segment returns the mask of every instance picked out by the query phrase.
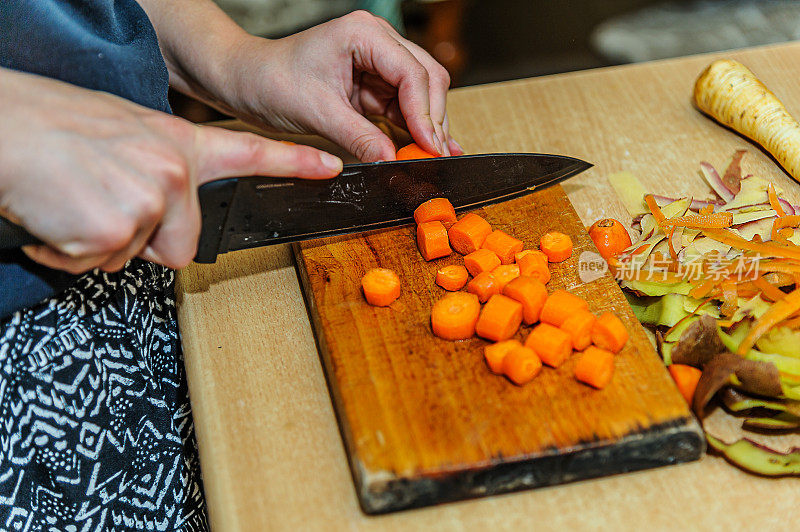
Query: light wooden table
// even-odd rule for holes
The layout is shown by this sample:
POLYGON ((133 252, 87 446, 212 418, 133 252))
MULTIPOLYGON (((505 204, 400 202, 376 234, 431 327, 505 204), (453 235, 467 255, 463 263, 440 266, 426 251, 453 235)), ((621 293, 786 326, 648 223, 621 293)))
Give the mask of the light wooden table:
MULTIPOLYGON (((341 439, 288 245, 228 254, 210 266, 194 265, 179 273, 179 317, 210 518, 216 530, 489 530, 752 529, 775 530, 796 527, 800 481, 793 479, 770 480, 746 475, 715 456, 690 464, 374 517, 365 516, 359 509, 341 439)), ((449 110, 453 134, 469 152, 532 151, 569 154, 595 163, 595 167, 563 185, 586 225, 603 216, 628 218, 605 178, 618 170, 631 170, 653 191, 671 195, 705 195, 709 192, 696 171, 702 159, 721 168, 736 148, 748 148, 745 168, 784 187, 795 201, 800 200, 800 189, 759 149, 700 114, 690 105, 694 78, 714 56, 697 56, 674 60, 581 72, 454 90, 450 96, 449 110)), ((726 53, 748 65, 777 93, 795 116, 800 116, 800 43, 726 53)))

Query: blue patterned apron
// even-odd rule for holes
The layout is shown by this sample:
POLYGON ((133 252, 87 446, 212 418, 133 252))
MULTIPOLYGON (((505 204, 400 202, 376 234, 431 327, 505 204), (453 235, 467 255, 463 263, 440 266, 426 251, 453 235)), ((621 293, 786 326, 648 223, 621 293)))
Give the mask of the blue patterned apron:
MULTIPOLYGON (((131 261, 122 272, 107 274, 96 271, 76 278, 33 266, 17 253, 0 254, 0 529, 74 531, 117 530, 208 530, 195 437, 175 315, 173 271, 139 260, 131 261)), ((167 113, 167 72, 150 22, 134 0, 1 0, 0 5, 0 66, 47 76, 89 88, 107 91, 167 113)))

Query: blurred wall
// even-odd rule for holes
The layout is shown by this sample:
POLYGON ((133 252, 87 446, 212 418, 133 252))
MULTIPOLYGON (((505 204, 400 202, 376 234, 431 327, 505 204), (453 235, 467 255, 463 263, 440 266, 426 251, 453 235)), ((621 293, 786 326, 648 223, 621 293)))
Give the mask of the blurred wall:
POLYGON ((589 37, 592 29, 605 19, 657 3, 655 0, 507 0, 482 1, 474 0, 468 3, 465 16, 463 37, 468 57, 468 65, 460 84, 465 85, 574 70, 606 65, 609 61, 597 55, 590 46, 589 37))

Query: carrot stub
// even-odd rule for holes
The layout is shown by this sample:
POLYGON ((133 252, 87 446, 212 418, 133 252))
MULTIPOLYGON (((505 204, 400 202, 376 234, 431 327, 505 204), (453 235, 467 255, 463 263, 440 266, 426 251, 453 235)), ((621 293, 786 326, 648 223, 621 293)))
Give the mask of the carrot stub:
POLYGON ((516 253, 521 252, 525 244, 521 241, 500 230, 493 230, 484 240, 481 247, 495 252, 500 259, 502 264, 506 265, 514 262, 516 253))
POLYGON ((396 273, 390 269, 380 268, 374 268, 366 272, 361 281, 362 289, 366 300, 370 305, 379 306, 388 306, 400 296, 400 280, 396 273))
POLYGON ((464 287, 468 281, 469 275, 467 270, 464 266, 456 265, 451 265, 438 269, 436 276, 436 284, 449 291, 457 291, 464 287))
POLYGON ((679 390, 687 402, 691 406, 696 388, 702 372, 701 370, 691 366, 679 364, 673 364, 668 367, 669 371, 679 390))
POLYGON ((590 346, 583 352, 575 363, 574 374, 577 380, 598 389, 603 389, 609 384, 613 376, 614 368, 614 354, 608 351, 592 346, 590 346))
POLYGON ((589 234, 602 257, 607 260, 612 257, 616 256, 632 245, 631 238, 622 223, 615 219, 609 218, 596 221, 589 229, 589 234))
POLYGON ((524 345, 533 349, 544 363, 552 367, 558 367, 571 355, 572 351, 571 339, 568 334, 558 328, 546 323, 541 323, 532 330, 525 341, 524 345))
POLYGON ((484 349, 484 354, 487 364, 492 372, 496 374, 503 374, 503 362, 509 352, 516 347, 522 347, 522 343, 517 340, 511 339, 487 345, 484 349))
POLYGON ((415 143, 412 143, 399 149, 396 153, 396 160, 407 160, 429 158, 435 158, 437 156, 424 150, 415 143))
POLYGON ((457 221, 454 208, 450 201, 445 198, 433 198, 421 204, 413 213, 414 219, 417 224, 433 221, 441 221, 448 230, 457 221))
POLYGON ((428 261, 449 255, 452 251, 449 242, 447 230, 441 221, 422 222, 417 227, 417 242, 419 250, 424 259, 428 261))
POLYGON ((592 329, 592 343, 599 348, 615 353, 619 352, 628 340, 628 331, 618 316, 610 312, 605 312, 598 317, 595 322, 592 329))
POLYGON ((580 311, 566 318, 560 327, 560 329, 569 334, 572 340, 573 349, 581 351, 587 348, 592 343, 592 331, 596 318, 590 311, 580 311))
POLYGON ((518 265, 514 264, 509 264, 507 265, 501 265, 495 268, 492 272, 497 282, 500 292, 502 292, 506 285, 514 279, 520 276, 520 269, 518 265))
POLYGON ((517 259, 517 263, 520 268, 520 275, 535 278, 546 285, 550 281, 551 275, 548 264, 548 259, 546 255, 540 251, 536 251, 530 250, 530 252, 517 259))
POLYGON ((582 311, 588 311, 588 303, 581 298, 563 289, 557 289, 551 293, 545 302, 541 311, 540 320, 545 323, 560 327, 566 319, 575 314, 582 311))
POLYGON ((433 333, 440 338, 447 340, 455 340, 468 339, 474 335, 476 323, 480 313, 480 303, 475 295, 462 292, 453 292, 447 294, 433 305, 431 313, 431 322, 433 333))
POLYGON ((491 272, 483 272, 472 279, 467 285, 467 292, 471 293, 476 295, 481 303, 485 303, 492 296, 500 293, 499 286, 494 276, 491 272))
POLYGON ((505 357, 503 364, 503 373, 515 384, 521 386, 529 382, 538 375, 542 367, 542 362, 533 349, 521 345, 510 350, 505 357))
POLYGON ((464 216, 449 229, 448 233, 452 247, 460 254, 466 255, 475 251, 481 247, 485 239, 492 231, 490 224, 481 217, 473 213, 469 213, 464 216))
POLYGON ((516 333, 522 321, 522 305, 518 302, 503 295, 497 294, 491 297, 481 311, 476 326, 476 333, 481 337, 489 340, 498 341, 509 339, 516 333))
POLYGON ((541 310, 548 296, 544 284, 537 280, 529 277, 517 277, 509 282, 503 289, 503 294, 521 303, 523 308, 523 319, 524 323, 529 325, 538 321, 541 310))
POLYGON ((549 262, 562 262, 567 259, 572 255, 573 245, 571 238, 567 235, 559 232, 552 232, 544 234, 540 241, 540 249, 548 258, 549 262))
POLYGON ((502 263, 499 258, 493 251, 486 249, 479 249, 464 256, 464 265, 472 276, 476 276, 481 273, 493 270, 502 263))

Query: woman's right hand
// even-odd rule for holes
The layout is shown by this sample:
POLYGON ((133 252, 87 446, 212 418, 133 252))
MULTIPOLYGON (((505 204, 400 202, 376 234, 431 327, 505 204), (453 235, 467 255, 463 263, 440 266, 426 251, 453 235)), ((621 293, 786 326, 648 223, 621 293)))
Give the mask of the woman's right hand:
POLYGON ((22 248, 32 260, 49 267, 78 274, 98 267, 109 272, 121 269, 129 259, 137 256, 175 269, 187 265, 195 255, 200 228, 197 187, 206 182, 231 176, 265 175, 278 177, 331 178, 341 172, 341 159, 309 147, 290 145, 249 134, 196 125, 104 93, 91 91, 53 80, 0 68, 0 214, 25 228, 45 244, 22 248))

